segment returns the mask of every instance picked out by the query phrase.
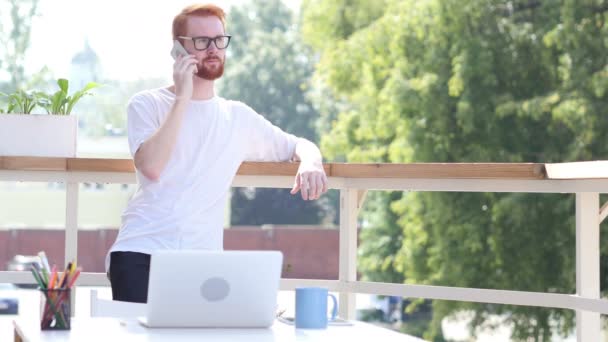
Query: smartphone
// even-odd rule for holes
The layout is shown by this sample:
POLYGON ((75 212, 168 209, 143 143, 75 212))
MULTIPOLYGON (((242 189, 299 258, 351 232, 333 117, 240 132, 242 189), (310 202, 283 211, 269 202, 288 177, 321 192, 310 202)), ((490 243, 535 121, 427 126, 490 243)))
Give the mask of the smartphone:
POLYGON ((171 51, 171 55, 175 61, 179 55, 185 56, 190 54, 186 51, 186 50, 178 40, 174 40, 174 41, 173 47, 171 51))

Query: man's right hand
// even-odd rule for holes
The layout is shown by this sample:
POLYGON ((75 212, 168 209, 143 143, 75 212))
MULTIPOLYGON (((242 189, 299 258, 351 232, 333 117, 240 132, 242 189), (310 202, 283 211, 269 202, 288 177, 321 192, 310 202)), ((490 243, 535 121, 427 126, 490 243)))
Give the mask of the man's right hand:
POLYGON ((197 61, 195 57, 191 55, 185 56, 178 56, 174 64, 173 73, 176 100, 166 118, 155 133, 140 145, 134 156, 134 161, 136 168, 142 172, 144 176, 153 181, 157 181, 169 161, 178 136, 188 102, 192 98, 193 92, 193 79, 194 75, 197 71, 197 61))
POLYGON ((173 77, 175 88, 176 99, 185 99, 190 100, 193 93, 193 75, 198 72, 196 58, 192 55, 183 56, 179 55, 176 60, 173 67, 173 77))

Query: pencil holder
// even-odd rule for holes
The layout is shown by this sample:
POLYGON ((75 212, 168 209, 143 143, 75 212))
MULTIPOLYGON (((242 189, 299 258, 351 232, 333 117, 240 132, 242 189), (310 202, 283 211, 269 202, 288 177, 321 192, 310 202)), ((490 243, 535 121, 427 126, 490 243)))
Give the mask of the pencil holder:
POLYGON ((41 295, 41 309, 40 324, 41 330, 70 330, 71 306, 71 290, 69 289, 40 289, 41 295))

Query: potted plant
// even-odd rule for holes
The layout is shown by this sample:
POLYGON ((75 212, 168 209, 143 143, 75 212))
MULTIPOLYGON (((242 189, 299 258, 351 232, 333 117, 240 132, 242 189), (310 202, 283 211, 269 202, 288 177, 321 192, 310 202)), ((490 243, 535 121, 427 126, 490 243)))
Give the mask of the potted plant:
POLYGON ((0 156, 34 156, 57 157, 76 157, 76 148, 78 121, 76 115, 70 115, 75 105, 83 96, 91 94, 90 90, 99 86, 98 84, 91 82, 81 89, 68 96, 68 80, 60 79, 56 82, 60 89, 53 93, 19 90, 11 94, 0 94, 7 99, 8 105, 5 110, 0 108, 0 156))

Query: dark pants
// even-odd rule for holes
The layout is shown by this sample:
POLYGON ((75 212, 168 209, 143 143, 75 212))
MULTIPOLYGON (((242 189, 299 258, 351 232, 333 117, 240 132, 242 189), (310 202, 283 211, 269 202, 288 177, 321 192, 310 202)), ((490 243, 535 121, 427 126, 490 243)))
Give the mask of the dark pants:
POLYGON ((109 278, 111 283, 113 300, 130 302, 147 303, 147 299, 150 265, 150 255, 142 253, 132 252, 123 252, 119 251, 110 253, 110 259, 109 278))

